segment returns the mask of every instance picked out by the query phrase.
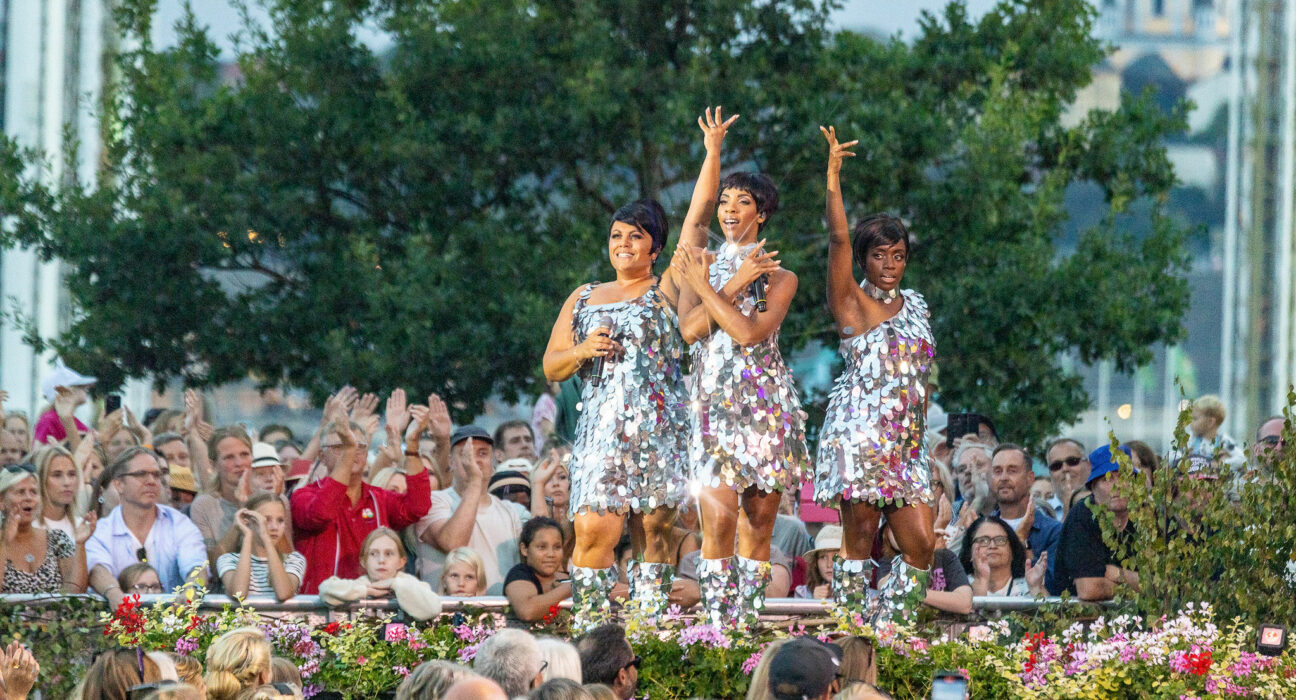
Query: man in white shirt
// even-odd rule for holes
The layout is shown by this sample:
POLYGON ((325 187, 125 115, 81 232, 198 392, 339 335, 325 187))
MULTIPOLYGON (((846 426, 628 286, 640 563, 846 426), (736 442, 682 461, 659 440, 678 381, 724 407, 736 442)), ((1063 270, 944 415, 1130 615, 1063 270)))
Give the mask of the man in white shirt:
POLYGON ((529 511, 519 504, 501 500, 486 491, 494 468, 493 440, 485 430, 475 426, 465 426, 456 430, 451 438, 451 455, 452 487, 432 492, 429 513, 412 527, 415 538, 411 543, 419 558, 419 576, 438 589, 446 554, 459 547, 469 547, 482 558, 486 572, 487 594, 501 594, 504 576, 519 560, 518 542, 523 524, 531 517, 529 511))
POLYGON ((156 570, 165 592, 187 582, 204 585, 207 573, 207 553, 201 532, 188 518, 175 509, 158 503, 162 493, 163 477, 157 456, 148 448, 134 447, 124 451, 110 466, 114 484, 120 495, 120 504, 105 518, 100 520, 91 539, 85 544, 91 586, 107 599, 114 610, 125 597, 117 582, 117 576, 124 567, 145 561, 156 570))

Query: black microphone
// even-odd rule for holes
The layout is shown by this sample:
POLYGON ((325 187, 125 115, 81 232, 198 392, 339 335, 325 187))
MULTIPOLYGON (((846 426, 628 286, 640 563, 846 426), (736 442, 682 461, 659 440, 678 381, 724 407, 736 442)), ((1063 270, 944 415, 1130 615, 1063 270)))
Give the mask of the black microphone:
POLYGON ((768 276, 763 274, 755 280, 749 284, 749 291, 755 298, 756 308, 758 312, 764 312, 767 310, 766 289, 768 282, 768 276))
MULTIPOLYGON (((601 382, 606 356, 600 355, 594 358, 591 370, 591 374, 590 383, 594 386, 599 386, 601 382)), ((615 332, 613 316, 605 315, 599 319, 598 328, 609 328, 609 336, 615 332)))

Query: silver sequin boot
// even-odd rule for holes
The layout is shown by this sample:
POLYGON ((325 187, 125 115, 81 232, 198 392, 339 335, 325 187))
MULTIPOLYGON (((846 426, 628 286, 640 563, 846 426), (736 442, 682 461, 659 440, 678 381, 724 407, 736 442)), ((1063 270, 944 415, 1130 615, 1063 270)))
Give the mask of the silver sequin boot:
POLYGON ((767 561, 754 560, 736 556, 736 566, 737 590, 734 598, 733 617, 739 629, 749 629, 758 625, 760 612, 764 607, 766 589, 772 577, 772 565, 767 561))
POLYGON ((628 577, 631 603, 647 621, 655 623, 667 608, 668 599, 675 573, 675 568, 668 564, 662 563, 636 562, 631 563, 628 577))
POLYGON ((907 564, 901 556, 896 556, 893 562, 891 574, 880 588, 877 606, 870 619, 871 624, 887 621, 898 623, 912 622, 917 609, 924 599, 927 589, 931 570, 922 570, 907 564))
POLYGON ((730 623, 730 605, 736 584, 733 565, 734 557, 720 559, 711 559, 699 558, 698 577, 701 595, 702 612, 706 623, 721 629, 727 628, 730 623))
POLYGON ((862 560, 846 559, 839 556, 833 560, 833 580, 831 586, 833 603, 839 608, 850 613, 861 615, 862 619, 867 620, 873 615, 875 605, 869 594, 872 577, 877 565, 873 559, 862 560))
POLYGON ((572 630, 577 634, 585 632, 600 624, 610 621, 612 610, 609 594, 617 581, 617 571, 615 567, 600 569, 576 566, 572 566, 570 570, 573 602, 572 609, 573 613, 572 630))

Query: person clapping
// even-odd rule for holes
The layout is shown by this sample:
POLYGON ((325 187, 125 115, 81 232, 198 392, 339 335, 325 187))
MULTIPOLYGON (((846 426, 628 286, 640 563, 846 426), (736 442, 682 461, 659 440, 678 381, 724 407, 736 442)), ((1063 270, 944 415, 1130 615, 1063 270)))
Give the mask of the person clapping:
POLYGON ((236 515, 234 523, 240 532, 236 546, 238 551, 222 554, 217 561, 218 573, 228 594, 239 597, 273 595, 281 601, 295 596, 300 588, 306 565, 303 555, 295 551, 281 554, 280 543, 285 537, 287 511, 282 501, 271 492, 262 491, 253 495, 236 515))

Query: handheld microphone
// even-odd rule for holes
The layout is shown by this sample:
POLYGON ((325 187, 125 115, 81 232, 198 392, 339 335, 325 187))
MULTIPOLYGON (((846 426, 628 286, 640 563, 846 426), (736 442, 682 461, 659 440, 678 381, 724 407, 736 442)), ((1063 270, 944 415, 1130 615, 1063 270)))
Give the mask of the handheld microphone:
POLYGON ((768 275, 761 275, 749 285, 749 291, 755 298, 756 308, 758 312, 765 312, 767 309, 766 290, 768 282, 768 275))
MULTIPOLYGON (((594 358, 591 370, 591 374, 590 383, 594 386, 600 386, 605 363, 606 356, 601 355, 594 358)), ((614 321, 613 317, 609 315, 605 315, 599 319, 598 328, 609 328, 609 336, 615 332, 614 321)))

